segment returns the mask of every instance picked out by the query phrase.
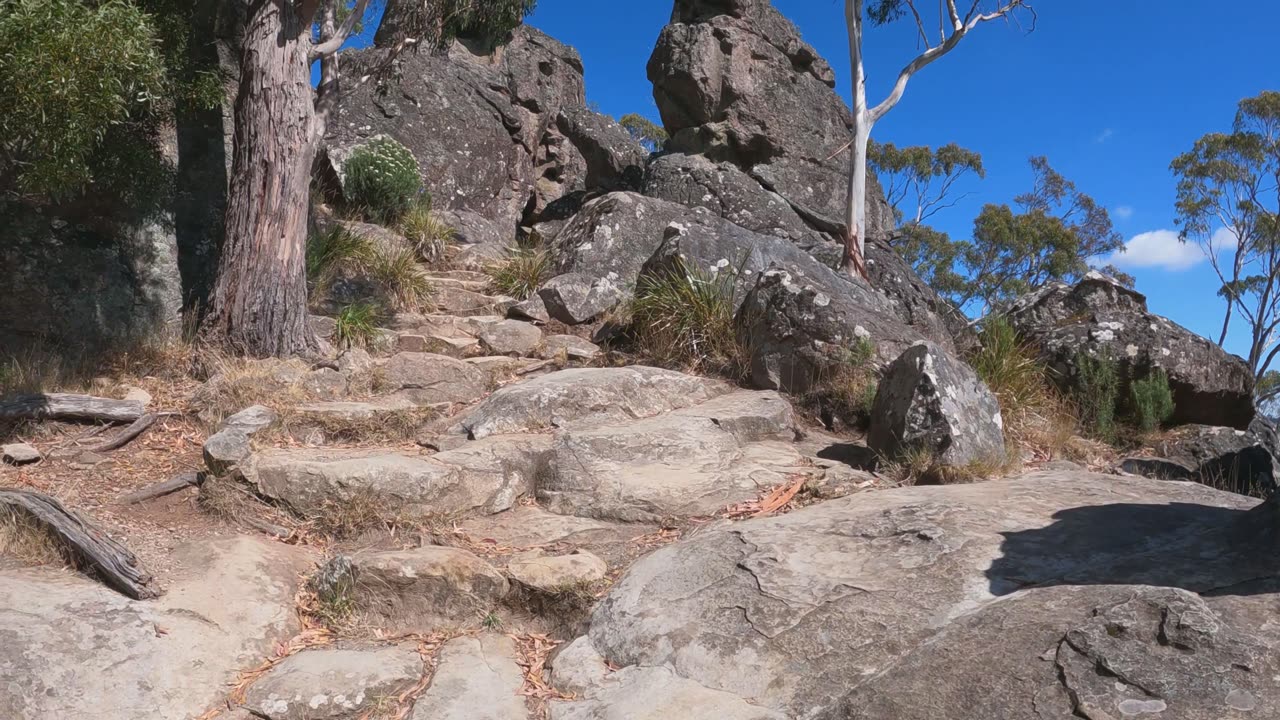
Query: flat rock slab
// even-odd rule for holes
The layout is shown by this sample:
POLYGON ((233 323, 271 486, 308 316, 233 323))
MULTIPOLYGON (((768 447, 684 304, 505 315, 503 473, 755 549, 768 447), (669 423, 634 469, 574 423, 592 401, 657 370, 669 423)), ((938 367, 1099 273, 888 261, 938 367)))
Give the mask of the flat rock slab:
POLYGON ((728 391, 727 386, 696 376, 645 366, 632 366, 623 368, 584 368, 564 370, 502 388, 465 414, 452 431, 476 439, 495 434, 507 434, 563 427, 576 422, 598 422, 648 417, 675 409, 697 404, 728 391))
POLYGON ((629 667, 609 676, 608 680, 591 690, 583 700, 572 702, 556 702, 551 705, 550 720, 673 720, 677 718, 714 718, 718 720, 788 720, 784 714, 754 705, 730 693, 706 688, 678 675, 669 668, 661 667, 645 668, 629 667))
POLYGON ((230 416, 223 421, 220 429, 235 429, 249 436, 266 429, 278 421, 279 417, 274 409, 261 405, 253 405, 230 416))
POLYGON ((657 530, 657 526, 634 523, 607 522, 590 518, 560 515, 532 505, 519 505, 496 515, 469 518, 459 522, 459 528, 474 540, 511 548, 526 550, 553 545, 586 549, 613 565, 620 565, 630 560, 632 542, 657 530))
POLYGON ((585 339, 572 335, 559 334, 547 336, 538 350, 538 356, 547 359, 559 358, 563 356, 569 359, 582 360, 591 360, 600 355, 601 351, 599 346, 585 339))
POLYGON ((407 644, 371 649, 338 649, 330 648, 307 650, 288 657, 250 687, 244 705, 254 713, 268 720, 344 720, 358 716, 419 682, 423 673, 423 664, 415 644, 407 644))
MULTIPOLYGON (((713 528, 653 552, 635 563, 595 608, 587 636, 597 651, 614 666, 666 667, 703 688, 727 692, 790 717, 829 720, 860 718, 919 719, 1127 717, 1144 701, 1162 701, 1171 718, 1209 720, 1235 716, 1230 707, 1252 705, 1256 717, 1272 717, 1280 707, 1280 633, 1267 623, 1280 599, 1280 572, 1271 553, 1257 552, 1276 543, 1277 508, 1189 483, 1056 471, 973 485, 906 488, 854 495, 779 516, 713 528)), ((608 691, 602 683, 586 692, 588 699, 608 691)))
POLYGON ((558 433, 551 451, 546 477, 539 483, 538 499, 554 512, 630 522, 658 522, 665 518, 709 515, 729 505, 749 499, 786 482, 795 473, 807 470, 799 449, 785 441, 794 438, 795 419, 789 403, 774 392, 739 391, 693 407, 645 419, 590 428, 565 430, 558 433))
POLYGON ((377 620, 384 626, 400 632, 429 632, 446 626, 473 625, 499 604, 510 588, 505 577, 484 560, 465 550, 439 546, 427 546, 413 550, 358 553, 351 558, 356 582, 355 602, 361 613, 377 620))
POLYGON ((507 572, 514 581, 524 586, 544 592, 555 592, 603 580, 606 576, 608 568, 604 560, 588 552, 580 550, 572 554, 552 556, 539 551, 535 551, 514 557, 507 563, 507 572))
POLYGON ((504 635, 484 634, 477 637, 460 637, 445 644, 440 650, 438 667, 428 688, 415 702, 412 720, 525 720, 530 717, 524 698, 521 694, 525 676, 516 661, 515 641, 504 635))
POLYGON ((542 341, 543 332, 533 324, 514 319, 512 320, 503 320, 478 328, 477 336, 482 346, 493 355, 513 355, 524 356, 532 354, 542 341))
POLYGON ((93 720, 128 718, 132 720, 168 720, 197 717, 221 701, 238 672, 273 654, 275 645, 298 631, 294 602, 298 576, 312 561, 299 550, 242 536, 201 542, 179 548, 172 557, 182 569, 169 579, 167 593, 155 601, 133 602, 93 581, 60 571, 37 569, 0 571, 0 717, 93 720))
POLYGON ((427 404, 444 402, 457 403, 469 403, 481 397, 488 391, 488 376, 474 366, 456 358, 427 353, 400 352, 390 358, 380 369, 380 384, 388 390, 410 391, 420 404, 427 404))
POLYGON ((0 459, 7 463, 15 465, 23 465, 38 462, 44 458, 37 448, 27 443, 15 443, 0 446, 0 459))

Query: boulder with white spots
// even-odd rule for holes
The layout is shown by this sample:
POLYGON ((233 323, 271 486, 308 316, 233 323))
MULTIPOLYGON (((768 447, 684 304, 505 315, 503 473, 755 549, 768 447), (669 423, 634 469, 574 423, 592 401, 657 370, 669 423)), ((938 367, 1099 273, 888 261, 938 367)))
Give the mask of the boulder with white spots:
POLYGON ((1002 420, 998 400, 971 368, 935 344, 923 341, 909 349, 887 368, 879 384, 872 411, 868 445, 885 459, 892 460, 910 451, 926 451, 942 466, 959 467, 981 462, 1002 464, 1005 458, 1002 420))
POLYGON ((1064 386, 1070 387, 1076 375, 1075 359, 1082 353, 1118 360, 1124 376, 1130 380, 1143 377, 1156 367, 1167 373, 1175 404, 1172 424, 1194 423, 1246 429, 1255 415, 1252 396, 1253 378, 1245 361, 1168 319, 1149 313, 1145 296, 1099 273, 1092 272, 1075 284, 1051 283, 1014 301, 1004 312, 1022 337, 1035 344, 1064 386))

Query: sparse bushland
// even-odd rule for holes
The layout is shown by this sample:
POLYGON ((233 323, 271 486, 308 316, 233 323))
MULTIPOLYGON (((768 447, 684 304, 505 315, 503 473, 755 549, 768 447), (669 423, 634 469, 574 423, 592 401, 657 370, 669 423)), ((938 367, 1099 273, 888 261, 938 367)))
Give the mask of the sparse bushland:
POLYGON ((455 238, 455 230, 439 219, 432 211, 432 206, 428 196, 424 193, 399 219, 396 228, 410 243, 421 260, 429 264, 436 265, 443 263, 447 258, 448 250, 455 238))
POLYGON ((368 348, 377 335, 381 312, 377 306, 370 303, 354 303, 341 309, 335 319, 335 328, 334 339, 339 348, 344 349, 355 347, 368 348))
POLYGON ((389 137, 378 137, 357 148, 344 165, 345 180, 344 187, 348 204, 371 221, 386 225, 393 225, 418 202, 423 187, 418 162, 409 149, 389 137))
POLYGON ((1051 383, 1046 366, 1040 361, 1035 350, 1019 338, 1011 323, 1003 317, 993 316, 983 321, 979 331, 979 347, 968 359, 979 377, 998 398, 1006 439, 1012 445, 1042 442, 1047 438, 1075 432, 1074 412, 1051 383))
POLYGON ((1075 359, 1076 376, 1072 388, 1073 398, 1079 410, 1082 427, 1089 435, 1105 442, 1113 442, 1117 439, 1116 424, 1117 406, 1120 395, 1121 377, 1119 363, 1108 355, 1095 356, 1085 353, 1078 353, 1075 359))
POLYGON ((496 291, 520 300, 528 299, 542 283, 551 278, 554 271, 550 255, 544 250, 533 248, 514 248, 509 251, 507 258, 486 268, 485 272, 490 276, 491 284, 496 291))
POLYGON ((734 321, 736 312, 735 293, 737 274, 729 269, 709 273, 677 260, 674 266, 658 274, 641 277, 637 284, 634 298, 626 310, 635 344, 640 353, 659 365, 697 372, 721 373, 738 379, 744 373, 744 354, 736 336, 734 321))

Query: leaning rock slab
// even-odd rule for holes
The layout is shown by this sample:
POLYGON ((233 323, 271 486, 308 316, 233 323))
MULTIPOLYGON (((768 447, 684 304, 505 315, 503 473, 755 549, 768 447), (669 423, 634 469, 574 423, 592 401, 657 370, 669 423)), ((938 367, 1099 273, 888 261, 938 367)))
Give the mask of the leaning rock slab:
POLYGON ((229 472, 251 456, 252 450, 248 436, 241 430, 234 428, 229 428, 220 431, 207 438, 203 446, 203 456, 206 466, 214 476, 220 476, 229 472))
POLYGON ((886 370, 880 382, 872 410, 868 446, 889 461, 910 450, 919 449, 927 451, 942 465, 958 467, 977 462, 1004 462, 1005 451, 1000 407, 994 395, 967 365, 932 343, 922 343, 909 349, 886 370))
POLYGON ((585 368, 564 370, 502 388, 466 413, 452 431, 477 439, 491 435, 528 432, 566 426, 573 423, 641 418, 696 404, 727 391, 727 387, 706 379, 677 372, 643 366, 633 366, 622 368, 585 368))
POLYGON ((524 674, 517 662, 514 640, 504 635, 484 634, 477 637, 460 637, 445 644, 440 651, 439 666, 428 689, 417 700, 411 720, 525 720, 530 716, 523 697, 524 674))
POLYGON ((1178 424, 1203 424, 1247 429, 1254 416, 1252 375, 1244 361, 1175 323, 1147 311, 1146 297, 1099 273, 1092 272, 1074 285, 1052 283, 1015 301, 1005 312, 1020 334, 1034 343, 1065 385, 1070 386, 1076 377, 1075 358, 1080 352, 1093 356, 1106 355, 1118 361, 1129 378, 1143 377, 1153 367, 1166 371, 1176 407, 1171 422, 1178 424))
POLYGON ((1252 431, 1197 425, 1188 425, 1171 431, 1154 447, 1155 457, 1129 457, 1120 463, 1124 471, 1157 479, 1192 480, 1225 490, 1258 496, 1268 495, 1276 489, 1275 462, 1267 440, 1254 435, 1252 431))
POLYGON ((550 317, 566 324, 573 325, 587 323, 611 310, 621 302, 624 296, 616 280, 610 277, 601 278, 579 273, 569 273, 555 277, 543 284, 538 293, 550 317))
POLYGON ((128 718, 135 720, 167 720, 196 717, 225 699, 228 685, 243 668, 255 666, 274 653, 275 644, 298 632, 294 601, 298 575, 310 561, 298 550, 241 536, 181 546, 172 556, 179 569, 168 580, 167 593, 156 601, 137 602, 129 600, 93 581, 59 571, 38 569, 0 570, 0 717, 81 720, 128 718))
POLYGON ((244 704, 255 714, 267 720, 347 720, 377 707, 385 698, 396 696, 419 681, 423 672, 423 663, 415 645, 401 645, 364 650, 331 648, 307 650, 287 658, 249 688, 244 704))
POLYGON ((394 630, 404 632, 429 632, 446 626, 473 625, 505 597, 509 588, 508 581, 486 561, 465 550, 440 546, 426 546, 413 550, 358 553, 351 558, 355 580, 354 598, 358 611, 394 630))

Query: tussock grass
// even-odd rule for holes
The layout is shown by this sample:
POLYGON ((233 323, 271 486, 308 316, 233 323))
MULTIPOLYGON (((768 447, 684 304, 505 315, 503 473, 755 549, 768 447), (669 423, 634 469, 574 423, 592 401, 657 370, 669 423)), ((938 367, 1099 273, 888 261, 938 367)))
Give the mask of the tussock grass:
POLYGON ((930 485, 964 484, 1000 477, 1016 470, 1018 464, 1016 460, 1006 457, 983 458, 961 465, 948 465, 940 462, 929 448, 917 447, 905 451, 897 457, 882 464, 879 474, 895 487, 930 485))
POLYGON ((338 540, 354 539, 369 534, 394 533, 407 530, 420 529, 428 524, 426 520, 415 514, 409 512, 404 503, 388 495, 365 488, 355 491, 342 498, 327 498, 316 515, 310 519, 310 526, 318 532, 338 540))
POLYGON ((397 223, 397 229, 410 243, 419 258, 430 264, 439 264, 445 261, 448 250, 455 238, 455 230, 439 219, 432 211, 430 202, 423 198, 412 205, 397 223))
POLYGON ((628 310, 631 332, 639 351, 657 364, 697 372, 717 372, 739 377, 745 371, 745 354, 737 339, 734 321, 737 309, 735 301, 735 274, 729 270, 713 273, 677 261, 675 266, 664 272, 640 278, 628 310))
POLYGON ((487 267, 485 271, 490 277, 490 282, 494 290, 520 300, 528 299, 542 284, 552 276, 553 270, 550 255, 544 250, 529 248, 515 248, 510 250, 505 260, 487 267))
POLYGON ((381 289, 388 304, 395 310, 410 311, 420 310, 428 304, 433 292, 432 285, 420 266, 415 251, 406 248, 401 250, 375 253, 372 261, 367 269, 381 289))
POLYGON ((341 309, 336 317, 335 341, 339 348, 345 349, 354 347, 369 348, 378 334, 378 324, 381 319, 381 310, 371 303, 354 303, 341 309))
POLYGON ((325 229, 312 235, 308 240, 306 251, 306 265, 307 277, 315 296, 322 296, 340 272, 348 269, 355 270, 366 268, 373 262, 377 253, 372 243, 366 238, 349 230, 338 223, 334 223, 325 229))
POLYGON ((370 417, 358 419, 338 418, 326 413, 313 413, 294 408, 283 410, 281 425, 285 432, 296 437, 311 429, 319 430, 325 437, 326 442, 357 445, 385 443, 394 444, 412 441, 426 424, 438 418, 438 413, 430 408, 387 409, 376 413, 370 417))
POLYGON ((845 347, 831 348, 832 358, 815 379, 813 386, 798 397, 799 404, 829 428, 839 431, 847 427, 865 428, 869 423, 878 387, 877 373, 874 364, 875 346, 869 339, 860 338, 845 347))
POLYGON ((60 565, 70 567, 74 565, 65 547, 37 521, 29 515, 7 508, 0 508, 0 558, 9 558, 25 565, 43 566, 48 565, 60 565))
POLYGON ((217 352, 210 352, 202 359, 203 369, 209 379, 194 392, 191 398, 191 408, 200 420, 210 429, 214 429, 228 416, 255 404, 260 404, 277 410, 316 400, 316 392, 306 386, 305 379, 310 367, 301 360, 248 359, 217 352))

